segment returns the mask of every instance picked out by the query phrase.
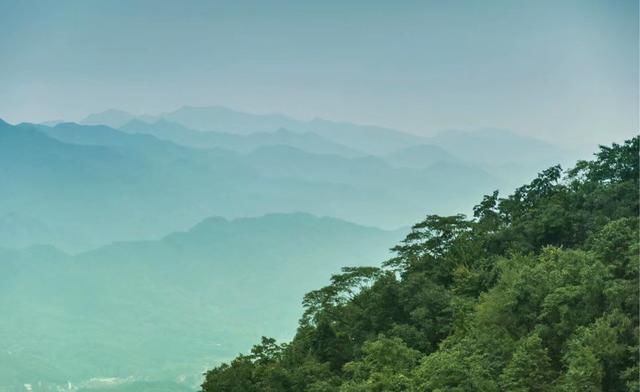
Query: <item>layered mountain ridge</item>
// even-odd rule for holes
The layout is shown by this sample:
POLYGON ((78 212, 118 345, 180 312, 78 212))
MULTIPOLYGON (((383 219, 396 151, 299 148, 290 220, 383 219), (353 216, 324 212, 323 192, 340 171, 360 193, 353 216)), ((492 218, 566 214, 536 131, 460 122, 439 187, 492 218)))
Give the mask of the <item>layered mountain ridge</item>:
MULTIPOLYGON (((105 125, 84 125, 73 123, 59 123, 54 126, 27 124, 11 125, 3 122, 0 126, 2 172, 0 222, 14 222, 12 229, 16 234, 2 238, 1 246, 26 246, 37 243, 49 243, 71 251, 87 249, 118 240, 157 238, 172 231, 185 229, 206 216, 219 215, 229 218, 260 215, 265 213, 302 211, 336 217, 362 224, 388 228, 405 226, 426 210, 445 213, 461 209, 473 195, 489 192, 496 187, 507 186, 533 169, 529 168, 505 175, 491 166, 469 159, 462 144, 458 151, 451 152, 439 146, 423 143, 424 139, 416 137, 418 144, 398 148, 387 154, 371 155, 368 148, 356 149, 325 137, 336 133, 335 129, 317 134, 310 130, 294 131, 278 128, 268 132, 238 134, 191 130, 182 125, 162 119, 150 124, 138 119, 128 119, 120 131, 105 125)), ((352 138, 364 129, 357 126, 347 134, 352 138)), ((363 136, 358 144, 364 147, 369 138, 363 136)), ((518 139, 521 146, 530 142, 518 139)))

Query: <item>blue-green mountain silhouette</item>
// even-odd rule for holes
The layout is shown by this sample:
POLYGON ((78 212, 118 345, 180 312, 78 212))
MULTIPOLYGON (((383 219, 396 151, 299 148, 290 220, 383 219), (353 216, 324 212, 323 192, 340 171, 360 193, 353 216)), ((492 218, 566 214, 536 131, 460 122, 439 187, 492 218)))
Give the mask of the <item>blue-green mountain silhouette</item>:
POLYGON ((230 221, 220 218, 207 219, 185 232, 175 233, 155 241, 121 242, 72 256, 50 247, 34 247, 20 251, 0 249, 0 303, 3 313, 0 323, 0 373, 0 390, 9 390, 10 385, 36 384, 63 385, 69 381, 78 386, 91 378, 130 377, 134 380, 176 380, 188 375, 187 383, 197 384, 201 370, 248 348, 252 341, 265 331, 283 338, 291 337, 301 307, 298 300, 305 291, 328 281, 329 275, 345 264, 370 264, 388 255, 388 249, 402 236, 401 232, 387 231, 361 226, 330 218, 319 218, 306 214, 277 214, 256 218, 247 218, 230 221))
MULTIPOLYGON (((28 124, 14 126, 4 123, 0 127, 0 170, 5 174, 0 179, 0 223, 12 216, 23 217, 24 227, 15 227, 19 231, 33 230, 33 243, 51 243, 73 251, 97 246, 115 240, 157 238, 172 231, 185 229, 207 216, 218 215, 230 218, 268 213, 305 211, 320 215, 332 216, 363 224, 391 228, 409 224, 415 216, 427 210, 445 213, 461 209, 475 195, 491 191, 500 181, 483 169, 461 161, 436 163, 432 166, 418 169, 393 166, 383 158, 368 156, 350 158, 337 154, 318 154, 279 144, 267 145, 242 153, 220 148, 195 148, 181 145, 146 134, 131 134, 105 126, 92 126, 64 123, 52 127, 28 124), (45 239, 48 226, 57 234, 50 239, 45 239), (41 228, 27 222, 31 217, 38 221, 41 228)), ((5 238, 0 244, 5 246, 26 245, 24 239, 13 243, 5 238)))

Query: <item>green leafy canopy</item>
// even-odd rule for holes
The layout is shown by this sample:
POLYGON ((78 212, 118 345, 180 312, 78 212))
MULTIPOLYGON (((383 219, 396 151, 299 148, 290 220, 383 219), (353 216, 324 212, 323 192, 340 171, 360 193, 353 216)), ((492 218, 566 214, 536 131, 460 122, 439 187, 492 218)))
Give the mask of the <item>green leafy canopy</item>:
POLYGON ((304 296, 305 311, 294 339, 284 346, 267 337, 248 354, 206 372, 202 392, 251 391, 537 391, 638 391, 639 206, 638 181, 639 137, 622 143, 600 148, 592 161, 581 161, 565 172, 558 165, 543 171, 532 181, 502 199, 497 192, 486 196, 474 209, 474 217, 432 215, 414 226, 403 242, 394 248, 395 256, 380 267, 346 268, 332 279, 329 285, 304 296))

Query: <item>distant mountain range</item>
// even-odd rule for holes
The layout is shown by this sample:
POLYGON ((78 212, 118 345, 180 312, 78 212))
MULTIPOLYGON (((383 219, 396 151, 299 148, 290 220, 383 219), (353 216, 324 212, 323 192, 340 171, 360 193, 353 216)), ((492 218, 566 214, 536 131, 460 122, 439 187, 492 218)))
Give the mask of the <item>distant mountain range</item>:
MULTIPOLYGON (((299 133, 281 130, 244 135, 224 134, 224 143, 205 145, 180 139, 197 132, 212 140, 221 136, 211 132, 192 131, 172 125, 173 138, 165 137, 152 125, 125 132, 102 125, 93 126, 65 123, 49 126, 29 124, 12 125, 2 122, 0 129, 0 231, 14 233, 0 239, 0 246, 18 247, 39 243, 50 243, 72 251, 87 249, 118 240, 157 238, 168 232, 185 229, 205 216, 216 215, 228 217, 255 216, 273 212, 306 212, 335 217, 363 224, 389 228, 406 225, 425 213, 455 213, 481 195, 519 180, 518 172, 505 175, 489 166, 465 158, 470 148, 461 141, 459 151, 449 152, 441 147, 427 144, 404 147, 386 155, 375 156, 359 152, 309 132, 299 133)), ((522 144, 531 143, 528 139, 514 139, 522 144)))
POLYGON ((260 132, 243 135, 211 131, 206 132, 193 130, 177 123, 162 119, 152 123, 148 123, 134 119, 121 126, 120 130, 130 133, 138 133, 154 135, 159 138, 183 145, 198 148, 224 148, 239 152, 247 152, 263 146, 276 145, 285 145, 297 148, 301 150, 313 153, 338 155, 352 157, 365 155, 364 152, 339 144, 311 132, 294 132, 281 128, 268 132, 260 132))
POLYGON ((269 133, 282 129, 300 133, 313 133, 332 142, 337 143, 349 148, 369 154, 386 154, 405 147, 420 143, 421 138, 411 134, 387 128, 335 122, 319 119, 315 119, 311 121, 300 121, 284 115, 276 114, 252 114, 235 111, 224 107, 214 106, 212 107, 183 107, 174 111, 157 115, 142 115, 138 116, 122 111, 112 110, 90 115, 84 119, 80 123, 88 125, 105 125, 117 128, 133 129, 129 123, 134 120, 155 124, 159 122, 162 128, 166 130, 167 124, 159 121, 163 120, 183 126, 177 131, 182 131, 186 128, 197 131, 245 135, 260 133, 269 133))
MULTIPOLYGON (((152 134, 182 144, 200 147, 253 148, 258 144, 285 144, 295 146, 284 139, 294 134, 305 134, 309 138, 323 138, 324 140, 296 146, 304 150, 304 145, 311 148, 330 142, 349 148, 346 154, 361 153, 375 155, 391 155, 405 148, 411 149, 421 145, 428 145, 440 147, 469 162, 504 165, 517 162, 521 164, 536 164, 543 160, 551 162, 566 159, 570 162, 572 157, 566 157, 566 152, 548 143, 529 137, 522 136, 508 130, 487 128, 474 131, 453 130, 443 131, 431 137, 420 136, 388 128, 317 119, 302 121, 280 114, 256 114, 246 113, 218 106, 202 107, 185 106, 174 111, 153 115, 137 115, 117 110, 109 110, 88 116, 79 123, 93 125, 104 125, 129 131, 152 134), (251 136, 246 139, 234 138, 229 134, 251 136), (262 138, 271 138, 263 143, 257 142, 262 138), (280 134, 273 135, 280 129, 280 134), (283 139, 277 140, 276 135, 283 139)), ((325 150, 320 149, 309 152, 332 153, 331 149, 325 150)))
POLYGON ((42 124, 9 124, 0 120, 0 309, 0 391, 23 391, 26 384, 37 385, 39 390, 56 391, 65 385, 80 391, 185 391, 197 384, 200 371, 248 349, 259 333, 288 339, 301 307, 298 301, 307 290, 323 285, 340 266, 380 263, 410 225, 426 214, 457 214, 494 189, 510 189, 544 167, 571 159, 554 146, 504 130, 448 131, 429 138, 385 128, 321 120, 301 121, 280 114, 254 115, 219 107, 187 107, 159 115, 135 115, 113 110, 89 116, 79 124, 59 121, 42 124))
POLYGON ((283 339, 290 338, 301 307, 298 299, 309 289, 326 283, 330 274, 338 272, 342 265, 371 265, 389 256, 388 249, 402 237, 403 232, 379 230, 329 218, 319 218, 306 214, 277 214, 229 221, 222 218, 208 218, 186 232, 175 233, 156 241, 120 242, 72 257, 51 247, 35 247, 20 251, 0 249, 0 348, 0 390, 7 391, 11 385, 31 384, 62 385, 69 381, 78 387, 91 378, 177 381, 191 385, 197 384, 202 369, 247 350, 251 342, 265 332, 283 339))

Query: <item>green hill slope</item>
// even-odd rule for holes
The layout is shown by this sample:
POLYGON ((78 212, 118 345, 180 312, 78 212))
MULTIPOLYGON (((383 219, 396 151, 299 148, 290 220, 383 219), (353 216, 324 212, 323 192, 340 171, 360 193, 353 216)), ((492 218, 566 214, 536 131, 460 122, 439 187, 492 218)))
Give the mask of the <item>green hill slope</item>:
POLYGON ((204 392, 245 391, 638 391, 639 258, 638 221, 639 207, 638 180, 639 137, 622 144, 601 148, 593 161, 581 161, 572 169, 564 172, 558 167, 551 167, 507 197, 487 196, 474 208, 474 217, 432 215, 414 226, 412 231, 395 249, 395 256, 378 268, 351 267, 333 276, 331 284, 304 296, 305 309, 295 339, 282 345, 266 337, 248 353, 207 372, 202 388, 204 392))

